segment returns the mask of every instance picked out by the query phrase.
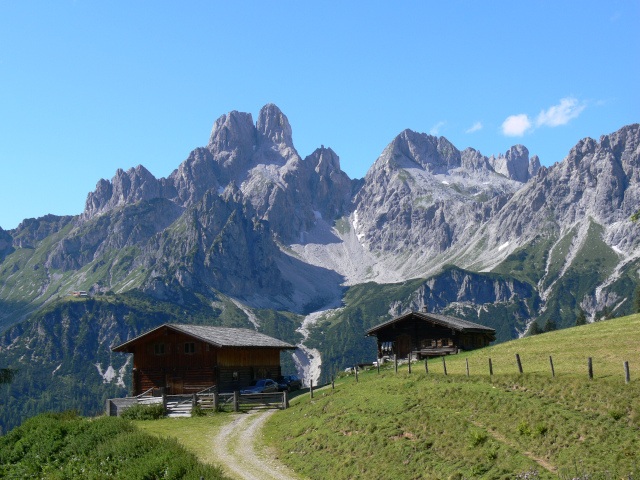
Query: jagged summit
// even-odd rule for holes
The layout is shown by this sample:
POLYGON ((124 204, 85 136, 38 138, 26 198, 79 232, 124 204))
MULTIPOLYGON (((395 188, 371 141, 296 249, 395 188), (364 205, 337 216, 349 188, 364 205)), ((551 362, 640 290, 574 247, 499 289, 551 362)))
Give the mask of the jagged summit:
POLYGON ((509 178, 520 182, 525 183, 531 178, 535 176, 540 165, 539 159, 536 154, 529 160, 529 151, 524 145, 518 144, 510 148, 504 155, 500 154, 497 157, 491 156, 488 161, 495 171, 509 178))
POLYGON ((291 146, 293 145, 292 136, 292 130, 287 118, 276 105, 270 103, 264 106, 260 111, 256 127, 259 137, 277 144, 283 143, 291 146))
POLYGON ((250 113, 244 113, 233 111, 223 115, 216 120, 212 129, 208 145, 210 149, 222 150, 233 149, 241 145, 255 145, 256 137, 252 116, 250 113))

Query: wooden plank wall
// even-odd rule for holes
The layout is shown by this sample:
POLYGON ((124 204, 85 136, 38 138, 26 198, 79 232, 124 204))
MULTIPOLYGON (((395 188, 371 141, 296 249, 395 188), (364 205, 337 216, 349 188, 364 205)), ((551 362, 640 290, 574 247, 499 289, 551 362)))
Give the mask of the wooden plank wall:
POLYGON ((166 329, 162 329, 139 343, 130 347, 129 351, 134 354, 133 394, 137 395, 153 387, 157 388, 167 386, 167 375, 176 379, 182 379, 182 392, 171 393, 193 393, 216 384, 223 390, 231 390, 245 387, 255 378, 268 378, 277 379, 281 372, 280 361, 280 350, 271 348, 218 348, 181 333, 166 329), (194 343, 194 352, 185 352, 185 344, 194 343), (164 345, 164 354, 156 354, 155 345, 164 345), (238 372, 237 382, 233 377, 234 370, 238 372))
POLYGON ((138 368, 143 369, 148 368, 169 367, 173 368, 194 367, 205 365, 213 366, 217 364, 217 349, 193 338, 180 333, 168 330, 166 335, 162 329, 154 335, 135 345, 131 349, 134 354, 134 368, 138 368), (185 353, 185 343, 194 343, 195 349, 195 353, 185 353), (165 353, 160 355, 155 354, 155 345, 164 345, 164 349, 165 353))

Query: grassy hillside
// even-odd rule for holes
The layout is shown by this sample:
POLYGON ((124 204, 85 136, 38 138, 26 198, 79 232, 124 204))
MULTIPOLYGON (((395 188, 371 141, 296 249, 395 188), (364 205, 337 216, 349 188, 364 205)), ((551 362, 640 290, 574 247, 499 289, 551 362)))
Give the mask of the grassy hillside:
POLYGON ((448 376, 444 376, 441 358, 429 362, 429 374, 425 374, 424 363, 414 364, 412 374, 404 365, 396 375, 389 367, 378 376, 374 370, 362 373, 358 384, 352 376, 339 378, 335 390, 318 391, 312 402, 305 396, 288 410, 276 413, 268 423, 265 442, 277 446, 282 461, 311 479, 389 479, 460 479, 464 478, 509 479, 528 471, 530 478, 617 478, 640 475, 640 332, 640 315, 627 317, 510 342, 483 350, 447 357, 448 376), (625 385, 622 360, 630 361, 632 382, 625 385), (586 368, 588 355, 593 358, 595 379, 589 382, 586 368), (515 352, 521 355, 525 374, 516 374, 515 352), (548 355, 554 358, 556 377, 551 377, 548 355), (494 364, 494 377, 488 375, 488 357, 494 364), (467 377, 465 357, 469 360, 471 376, 467 377))

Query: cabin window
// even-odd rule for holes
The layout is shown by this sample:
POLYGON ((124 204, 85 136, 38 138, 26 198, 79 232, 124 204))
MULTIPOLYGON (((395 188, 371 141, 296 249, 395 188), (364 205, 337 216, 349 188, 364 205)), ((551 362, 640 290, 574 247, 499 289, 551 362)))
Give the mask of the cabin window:
POLYGON ((193 342, 189 342, 184 344, 184 353, 187 354, 191 354, 195 353, 195 343, 193 342))
POLYGON ((394 342, 388 341, 386 342, 382 342, 381 345, 381 353, 384 354, 389 354, 393 353, 394 342))
POLYGON ((232 378, 234 382, 238 382, 239 380, 239 375, 237 371, 234 371, 232 374, 232 378))
POLYGON ((163 343, 159 343, 154 345, 154 351, 155 355, 163 355, 165 352, 165 344, 163 343))

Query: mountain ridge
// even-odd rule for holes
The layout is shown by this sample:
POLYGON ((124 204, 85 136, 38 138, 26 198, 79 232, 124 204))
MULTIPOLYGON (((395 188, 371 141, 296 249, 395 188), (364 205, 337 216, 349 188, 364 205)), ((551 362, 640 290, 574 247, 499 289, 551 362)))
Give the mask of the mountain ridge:
MULTIPOLYGON (((503 155, 487 157, 470 147, 460 151, 445 138, 404 130, 391 141, 362 179, 352 179, 341 170, 339 156, 324 145, 302 159, 295 149, 288 119, 275 105, 264 106, 255 125, 251 115, 233 111, 216 119, 207 146, 196 148, 168 177, 157 179, 143 166, 117 171, 111 181, 100 179, 80 215, 26 219, 14 230, 0 230, 0 331, 9 339, 0 348, 0 358, 10 358, 25 370, 21 356, 9 355, 9 347, 43 358, 51 354, 51 343, 23 333, 37 331, 38 320, 51 304, 61 309, 55 318, 65 319, 64 296, 81 289, 95 297, 141 295, 150 306, 158 303, 183 307, 197 303, 199 315, 211 323, 263 328, 250 319, 287 319, 286 340, 300 345, 293 362, 306 379, 316 381, 348 362, 371 360, 373 345, 361 336, 365 329, 405 311, 426 305, 433 311, 451 314, 496 328, 500 341, 525 335, 534 322, 554 321, 560 328, 572 325, 582 309, 592 321, 605 307, 617 314, 629 311, 640 267, 640 234, 629 219, 640 203, 640 125, 633 123, 596 141, 588 138, 579 141, 562 161, 546 168, 522 145, 514 145, 503 155)), ((100 324, 126 312, 101 310, 106 304, 98 302, 88 315, 100 324)), ((87 359, 118 372, 125 360, 107 364, 103 353, 86 351, 87 359)), ((135 334, 135 322, 118 317, 124 336, 135 334)), ((104 334, 96 344, 103 350, 117 340, 104 334)), ((104 377, 88 379, 98 385, 104 377)))

